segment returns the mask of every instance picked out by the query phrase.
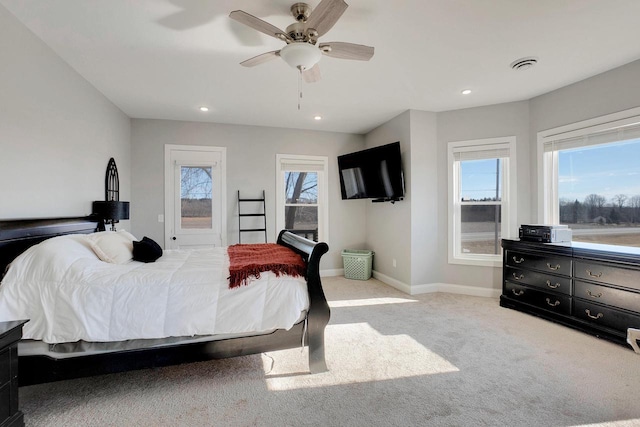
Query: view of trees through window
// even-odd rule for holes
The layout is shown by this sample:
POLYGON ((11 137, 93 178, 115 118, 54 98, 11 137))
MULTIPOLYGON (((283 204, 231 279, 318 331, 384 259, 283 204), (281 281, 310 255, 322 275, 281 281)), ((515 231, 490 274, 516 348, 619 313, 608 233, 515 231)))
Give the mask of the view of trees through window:
POLYGON ((212 228, 212 167, 181 166, 181 225, 182 229, 195 229, 212 228))
POLYGON ((558 151, 558 181, 559 215, 560 223, 568 225, 573 231, 573 240, 578 241, 640 247, 640 161, 640 139, 558 151))
POLYGON ((318 240, 318 172, 296 172, 288 171, 284 173, 285 187, 285 229, 294 230, 299 234, 316 241, 318 240))

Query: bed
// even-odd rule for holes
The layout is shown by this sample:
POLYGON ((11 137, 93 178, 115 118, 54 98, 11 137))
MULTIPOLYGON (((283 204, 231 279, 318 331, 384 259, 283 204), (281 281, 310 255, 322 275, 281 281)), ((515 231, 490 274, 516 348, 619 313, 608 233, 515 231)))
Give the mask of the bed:
MULTIPOLYGON (((20 386, 80 377, 252 354, 308 346, 309 372, 316 373, 327 371, 324 353, 324 330, 329 320, 330 312, 322 287, 319 272, 320 259, 329 249, 325 243, 317 243, 284 230, 278 236, 277 249, 288 248, 302 258, 303 277, 295 278, 285 274, 261 273, 269 288, 251 296, 252 289, 263 289, 250 283, 233 289, 222 287, 216 291, 216 305, 209 310, 195 299, 187 300, 199 279, 193 279, 201 269, 208 276, 227 276, 230 267, 210 267, 204 255, 221 258, 220 249, 193 251, 168 251, 155 263, 130 262, 118 267, 101 266, 93 260, 86 246, 87 238, 96 236, 97 222, 89 217, 0 221, 0 271, 4 272, 14 259, 23 254, 5 275, 3 294, 7 294, 17 277, 24 279, 20 286, 20 298, 46 299, 47 287, 28 289, 24 286, 41 267, 38 263, 45 247, 55 265, 64 264, 59 275, 80 277, 79 282, 88 283, 110 297, 100 297, 100 302, 113 298, 108 310, 95 303, 85 303, 90 309, 81 310, 68 308, 57 311, 65 316, 48 316, 53 320, 47 327, 40 315, 34 315, 30 326, 25 325, 25 338, 19 343, 20 386), (168 270, 172 281, 157 289, 170 291, 147 291, 149 303, 141 303, 143 293, 132 294, 129 300, 126 295, 148 278, 162 277, 162 270, 168 270), (249 327, 237 326, 244 320, 237 314, 244 312, 246 316, 260 310, 261 316, 248 321, 249 327), (283 289, 294 297, 285 307, 271 307, 283 298, 280 294, 283 289), (144 318, 155 318, 154 306, 162 306, 166 312, 157 325, 144 318), (81 326, 76 326, 74 317, 84 318, 95 327, 86 330, 81 326), (251 295, 239 306, 237 300, 225 299, 243 294, 251 295), (71 321, 71 327, 58 331, 51 326, 71 321), (107 273, 128 282, 127 288, 120 286, 107 273), (21 271, 23 260, 30 257, 35 260, 21 271), (117 326, 125 323, 135 325, 132 331, 117 326), (258 300, 265 302, 262 306, 251 303, 258 300), (120 306, 126 315, 118 317, 120 306), (201 313, 194 317, 188 316, 192 311, 201 313)), ((70 291, 68 300, 85 304, 84 292, 70 291)), ((5 316, 10 306, 4 304, 5 316)))

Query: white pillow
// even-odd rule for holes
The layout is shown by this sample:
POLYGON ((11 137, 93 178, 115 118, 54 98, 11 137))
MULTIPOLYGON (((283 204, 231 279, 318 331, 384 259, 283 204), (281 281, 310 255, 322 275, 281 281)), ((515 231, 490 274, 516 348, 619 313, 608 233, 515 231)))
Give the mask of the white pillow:
POLYGON ((118 231, 107 231, 95 233, 87 235, 87 239, 91 247, 97 256, 103 261, 116 264, 125 264, 133 259, 133 241, 137 240, 133 235, 124 230, 118 231))

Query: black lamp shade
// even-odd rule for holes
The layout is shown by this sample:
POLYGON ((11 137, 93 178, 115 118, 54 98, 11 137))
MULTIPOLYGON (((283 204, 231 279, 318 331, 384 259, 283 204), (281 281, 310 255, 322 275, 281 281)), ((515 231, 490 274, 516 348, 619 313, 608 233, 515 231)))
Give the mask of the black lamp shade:
POLYGON ((129 202, 119 201, 93 201, 93 214, 104 220, 116 221, 129 219, 129 202))

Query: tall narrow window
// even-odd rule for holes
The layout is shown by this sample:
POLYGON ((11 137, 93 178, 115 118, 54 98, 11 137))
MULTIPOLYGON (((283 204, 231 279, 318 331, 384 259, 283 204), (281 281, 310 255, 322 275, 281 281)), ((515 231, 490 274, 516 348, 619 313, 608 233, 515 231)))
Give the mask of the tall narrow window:
POLYGON ((276 187, 277 195, 277 211, 276 226, 277 230, 288 229, 295 233, 316 241, 322 240, 326 242, 328 234, 327 171, 327 158, 319 156, 277 155, 276 166, 278 170, 276 187))
POLYGON ((538 136, 542 168, 540 189, 542 194, 543 222, 553 224, 566 224, 571 228, 574 241, 591 242, 615 245, 640 247, 640 165, 637 160, 640 156, 640 115, 628 116, 633 113, 639 114, 640 108, 619 113, 542 132, 538 136))
POLYGON ((182 229, 191 229, 212 228, 212 168, 200 166, 181 166, 180 172, 181 200, 181 225, 182 229))
POLYGON ((501 138, 449 143, 449 263, 497 266, 501 265, 501 251, 500 240, 515 235, 515 173, 513 169, 515 165, 515 137, 501 138))

